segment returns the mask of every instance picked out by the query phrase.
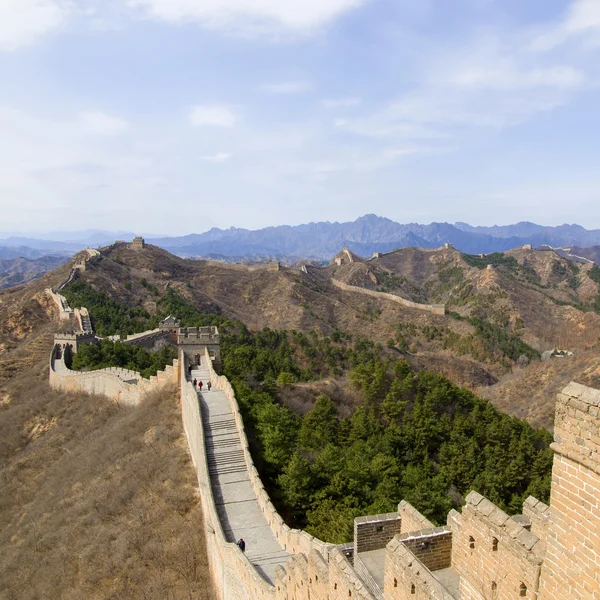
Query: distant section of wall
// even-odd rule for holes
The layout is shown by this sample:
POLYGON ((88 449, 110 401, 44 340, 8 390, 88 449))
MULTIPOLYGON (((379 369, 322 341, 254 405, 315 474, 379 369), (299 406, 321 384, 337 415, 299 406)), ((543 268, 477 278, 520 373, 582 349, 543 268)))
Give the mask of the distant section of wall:
POLYGON ((425 311, 432 313, 432 314, 445 315, 445 305, 429 305, 416 303, 405 299, 399 296, 390 293, 380 292, 346 284, 332 278, 332 282, 334 286, 346 291, 358 292, 379 299, 387 299, 407 307, 425 311))
POLYGON ((146 379, 142 378, 139 373, 124 369, 112 368, 83 372, 70 370, 66 367, 62 358, 57 358, 57 349, 55 346, 50 359, 49 382, 52 389, 74 392, 82 391, 87 393, 103 395, 124 404, 136 406, 147 393, 160 389, 171 384, 178 384, 178 360, 174 361, 172 366, 168 365, 163 371, 158 371, 156 376, 146 379))
POLYGON ((65 297, 55 292, 50 288, 46 288, 45 292, 55 303, 57 307, 59 315, 59 320, 69 320, 73 314, 73 309, 69 305, 65 297))

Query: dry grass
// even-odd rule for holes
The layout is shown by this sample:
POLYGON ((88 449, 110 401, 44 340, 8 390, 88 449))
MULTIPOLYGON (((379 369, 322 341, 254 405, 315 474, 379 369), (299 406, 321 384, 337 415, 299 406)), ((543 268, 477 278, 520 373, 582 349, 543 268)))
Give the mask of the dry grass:
POLYGON ((183 434, 176 390, 150 396, 136 409, 121 407, 101 398, 83 395, 66 395, 51 391, 38 383, 11 391, 9 404, 4 404, 0 429, 2 463, 0 501, 0 545, 3 549, 0 561, 0 598, 5 599, 148 599, 211 598, 201 512, 197 496, 197 485, 183 434))
POLYGON ((534 426, 552 429, 554 420, 556 396, 573 380, 592 387, 597 387, 600 383, 600 361, 595 351, 578 352, 570 358, 559 358, 546 362, 534 362, 525 368, 516 368, 504 377, 494 386, 478 388, 477 392, 500 409, 528 421, 534 426))

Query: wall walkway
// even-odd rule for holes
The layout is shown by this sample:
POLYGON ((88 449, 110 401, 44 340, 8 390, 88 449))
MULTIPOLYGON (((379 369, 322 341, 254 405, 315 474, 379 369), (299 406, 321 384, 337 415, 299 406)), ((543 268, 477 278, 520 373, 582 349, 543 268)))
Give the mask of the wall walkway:
MULTIPOLYGON (((198 394, 200 403, 204 432, 207 461, 212 489, 217 511, 222 525, 224 534, 228 542, 235 542, 242 537, 246 543, 246 556, 260 575, 272 585, 275 581, 275 570, 277 566, 283 567, 290 555, 280 544, 273 533, 261 509, 251 481, 244 455, 241 436, 238 430, 230 401, 222 390, 213 388, 210 392, 205 386, 203 392, 198 394)), ((191 372, 192 377, 205 383, 210 380, 210 369, 206 366, 202 366, 191 372)), ((202 359, 206 364, 206 356, 202 359)))

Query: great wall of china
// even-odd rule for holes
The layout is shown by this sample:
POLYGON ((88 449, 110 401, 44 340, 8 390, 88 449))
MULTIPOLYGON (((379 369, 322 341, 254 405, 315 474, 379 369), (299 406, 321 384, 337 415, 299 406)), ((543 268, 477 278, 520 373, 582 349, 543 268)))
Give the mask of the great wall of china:
POLYGON ((335 546, 288 527, 273 506, 252 460, 241 416, 231 384, 213 368, 216 356, 210 336, 204 335, 204 350, 198 362, 198 346, 179 345, 179 358, 164 374, 147 384, 139 377, 134 385, 130 379, 140 374, 107 370, 82 373, 64 372, 57 365, 58 343, 51 352, 50 386, 69 390, 69 377, 91 382, 77 388, 114 397, 103 382, 110 376, 146 391, 177 380, 180 391, 183 424, 199 485, 211 575, 219 600, 267 599, 272 600, 345 600, 349 598, 393 600, 506 600, 523 597, 540 600, 600 600, 600 392, 572 382, 557 398, 553 474, 550 506, 530 497, 525 502, 522 515, 512 517, 474 491, 469 494, 461 511, 450 511, 445 527, 436 527, 406 502, 400 502, 396 513, 355 518, 353 543, 335 546), (213 383, 212 390, 199 393, 189 380, 194 376, 213 383), (244 554, 234 542, 241 536, 248 543, 244 554), (188 374, 190 356, 196 368, 188 374))

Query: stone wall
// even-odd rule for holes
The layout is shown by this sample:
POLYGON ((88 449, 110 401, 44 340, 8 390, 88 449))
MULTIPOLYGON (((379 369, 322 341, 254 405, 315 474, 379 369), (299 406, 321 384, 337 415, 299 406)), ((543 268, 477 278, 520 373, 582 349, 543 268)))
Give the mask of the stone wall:
POLYGON ((164 371, 158 371, 156 375, 144 380, 138 372, 117 368, 110 368, 93 371, 77 371, 69 370, 65 365, 63 360, 56 358, 56 346, 51 353, 49 375, 49 384, 54 389, 71 392, 82 392, 103 395, 118 402, 133 406, 138 405, 145 395, 169 385, 178 383, 178 360, 165 367, 164 371))
POLYGON ((390 513, 380 515, 356 517, 354 521, 354 555, 367 551, 384 548, 391 539, 401 531, 401 516, 397 513, 390 513))
POLYGON ((559 600, 563 598, 578 600, 600 599, 600 391, 572 382, 558 397, 556 409, 555 428, 554 458, 546 557, 542 571, 541 600, 559 600))
POLYGON ((510 600, 521 597, 537 598, 540 572, 546 546, 542 541, 499 508, 476 492, 470 492, 461 513, 452 510, 448 518, 448 525, 453 534, 452 555, 452 566, 460 576, 460 600, 483 600, 490 598, 497 600, 510 600))
POLYGON ((398 506, 398 513, 401 518, 401 529, 400 533, 403 534, 436 527, 409 503, 403 499, 398 506))
POLYGON ((431 305, 421 304, 407 300, 399 296, 390 293, 380 292, 346 284, 332 278, 332 284, 342 290, 356 292, 376 298, 381 299, 387 299, 407 307, 425 311, 432 313, 432 314, 445 315, 445 305, 431 305))
POLYGON ((456 600, 431 573, 427 568, 399 538, 401 536, 397 536, 386 546, 384 586, 383 600, 456 600))
POLYGON ((530 531, 541 540, 545 542, 547 538, 548 532, 550 513, 550 507, 532 496, 528 497, 523 506, 523 514, 529 521, 531 523, 531 527, 530 531))
POLYGON ((175 336, 172 332, 156 328, 158 329, 151 330, 141 333, 130 335, 124 340, 124 344, 140 346, 150 351, 154 351, 158 350, 170 342, 174 342, 175 336))
POLYGON ((69 320, 73 314, 73 309, 69 305, 65 297, 55 292, 50 288, 46 288, 45 293, 52 299, 56 305, 58 312, 59 320, 69 320))
POLYGON ((436 528, 426 529, 418 533, 412 533, 400 535, 397 539, 405 545, 429 570, 434 571, 447 568, 451 566, 452 545, 452 533, 448 527, 440 527, 436 528))

